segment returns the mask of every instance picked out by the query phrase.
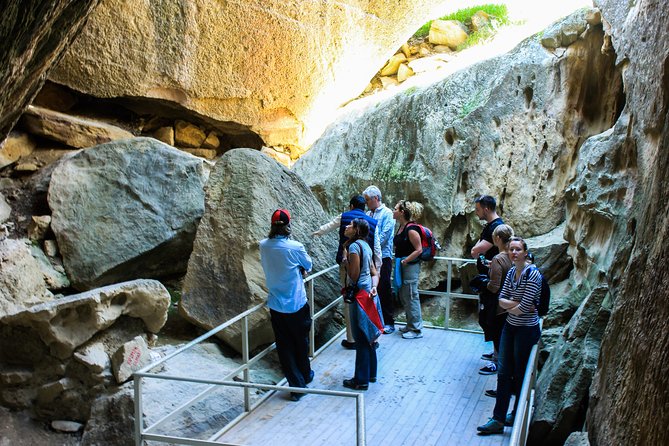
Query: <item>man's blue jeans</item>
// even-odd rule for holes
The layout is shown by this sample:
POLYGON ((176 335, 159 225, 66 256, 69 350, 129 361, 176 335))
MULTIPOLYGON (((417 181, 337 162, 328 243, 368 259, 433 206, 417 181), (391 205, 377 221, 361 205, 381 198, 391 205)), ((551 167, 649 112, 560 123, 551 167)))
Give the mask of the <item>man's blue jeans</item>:
POLYGON ((513 412, 517 409, 518 401, 527 364, 532 347, 538 342, 541 332, 539 324, 532 326, 513 326, 507 321, 504 326, 501 337, 498 361, 498 377, 496 402, 493 412, 493 418, 499 422, 504 423, 510 403, 511 393, 515 392, 516 397, 513 412))

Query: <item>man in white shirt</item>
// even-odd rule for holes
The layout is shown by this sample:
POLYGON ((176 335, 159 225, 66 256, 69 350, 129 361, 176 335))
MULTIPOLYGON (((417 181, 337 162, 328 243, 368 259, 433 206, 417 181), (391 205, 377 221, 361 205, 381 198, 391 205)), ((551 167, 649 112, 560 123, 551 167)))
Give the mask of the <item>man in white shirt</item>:
POLYGON ((378 287, 378 291, 385 325, 383 333, 388 334, 395 332, 394 321, 394 312, 392 295, 391 280, 393 249, 393 242, 395 223, 393 216, 393 212, 382 203, 382 197, 381 192, 378 187, 371 185, 364 190, 363 193, 368 209, 367 215, 377 220, 377 238, 379 242, 381 250, 381 266, 376 268, 380 270, 380 278, 378 287))

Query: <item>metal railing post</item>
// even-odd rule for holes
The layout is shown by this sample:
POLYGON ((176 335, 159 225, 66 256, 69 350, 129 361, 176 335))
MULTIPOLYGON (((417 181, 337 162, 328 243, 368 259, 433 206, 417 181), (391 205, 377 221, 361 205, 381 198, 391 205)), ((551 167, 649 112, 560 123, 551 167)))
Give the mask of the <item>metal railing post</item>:
POLYGON ((451 295, 452 289, 452 285, 451 287, 452 279, 452 260, 449 259, 447 262, 447 299, 445 307, 445 313, 444 328, 449 330, 450 320, 451 295))
POLYGON ((313 358, 315 354, 315 332, 314 309, 314 278, 309 281, 309 291, 308 293, 310 309, 310 318, 312 321, 311 326, 309 332, 309 356, 313 358))
POLYGON ((356 432, 357 440, 356 442, 357 446, 365 446, 366 444, 365 420, 364 399, 364 394, 358 394, 356 398, 356 432))
MULTIPOLYGON (((249 360, 249 329, 248 316, 243 318, 242 325, 243 325, 242 334, 242 348, 243 362, 245 366, 243 373, 243 377, 245 382, 249 383, 249 368, 248 364, 249 360)), ((246 387, 243 389, 244 393, 244 409, 246 412, 250 411, 250 388, 246 387)))
POLYGON ((134 428, 135 444, 137 446, 141 446, 142 442, 142 434, 143 420, 142 407, 141 384, 142 376, 134 376, 133 384, 134 388, 134 399, 135 421, 135 430, 134 428))

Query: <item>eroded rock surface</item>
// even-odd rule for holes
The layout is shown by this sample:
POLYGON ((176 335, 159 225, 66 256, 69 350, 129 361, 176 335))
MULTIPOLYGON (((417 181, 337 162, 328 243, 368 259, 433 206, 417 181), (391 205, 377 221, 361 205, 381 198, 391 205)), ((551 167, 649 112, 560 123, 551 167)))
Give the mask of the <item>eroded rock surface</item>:
MULTIPOLYGON (((638 177, 634 193, 620 191, 617 198, 627 203, 630 210, 618 230, 626 232, 619 246, 610 246, 613 258, 611 276, 617 278, 614 308, 602 341, 600 357, 591 392, 587 423, 591 444, 666 444, 666 427, 669 422, 669 375, 666 371, 666 361, 669 350, 669 303, 668 296, 669 270, 663 266, 669 264, 666 229, 669 225, 668 193, 669 167, 669 36, 667 30, 669 11, 663 1, 643 0, 632 4, 606 0, 597 0, 620 62, 625 64, 624 78, 627 101, 625 119, 619 119, 614 128, 608 147, 610 154, 607 158, 617 174, 625 166, 638 166, 638 177)), ((602 216, 603 225, 608 224, 606 216, 602 216)))
POLYGON ((151 98, 181 106, 217 121, 220 127, 248 128, 261 137, 265 145, 296 145, 309 138, 312 130, 317 135, 322 129, 323 119, 346 100, 357 96, 382 64, 421 25, 434 16, 442 2, 435 0, 402 1, 378 0, 337 3, 266 0, 254 0, 241 3, 200 0, 193 2, 158 2, 138 3, 131 0, 103 0, 85 28, 49 78, 79 91, 99 97, 138 97, 151 98))
POLYGON ((137 280, 96 289, 34 306, 21 312, 3 317, 0 322, 6 326, 29 327, 35 331, 54 356, 63 359, 71 355, 76 348, 90 339, 97 333, 109 327, 119 318, 125 315, 141 319, 149 332, 157 332, 165 324, 170 300, 169 293, 159 282, 151 280, 137 280))
POLYGON ((0 317, 19 312, 33 305, 53 300, 55 296, 48 290, 39 262, 32 256, 26 240, 2 239, 0 243, 0 297, 0 317))
POLYGON ((37 305, 18 313, 0 318, 0 403, 16 409, 31 408, 38 416, 53 420, 60 419, 82 422, 88 419, 93 401, 101 394, 115 391, 116 385, 110 366, 110 356, 124 344, 139 335, 145 336, 146 331, 156 333, 166 321, 170 298, 168 292, 158 281, 140 280, 111 286, 37 305))
POLYGON ((100 0, 88 0, 77 2, 58 0, 45 3, 40 0, 11 0, 3 3, 3 13, 0 19, 0 65, 4 67, 0 75, 0 111, 0 141, 4 140, 7 135, 43 84, 49 71, 78 33, 89 15, 98 4, 100 0))
POLYGON ((549 232, 564 220, 564 189, 570 184, 580 145, 584 139, 610 127, 624 102, 621 96, 621 77, 614 65, 614 56, 600 54, 604 34, 600 26, 593 26, 558 58, 541 46, 536 37, 528 39, 507 55, 483 62, 427 87, 408 91, 365 108, 354 109, 331 125, 308 153, 297 162, 294 169, 312 189, 328 212, 336 213, 352 192, 360 191, 370 184, 377 184, 385 194, 384 200, 391 204, 403 198, 421 201, 426 208, 422 222, 434 230, 439 240, 447 241, 444 255, 465 256, 482 230, 474 212, 473 200, 482 193, 498 197, 500 215, 524 238, 549 232))
MULTIPOLYGON (((268 235, 272 211, 278 208, 288 209, 292 216, 291 222, 293 238, 304 243, 314 262, 314 271, 319 271, 333 264, 337 245, 334 235, 312 239, 310 234, 329 219, 309 189, 298 176, 267 156, 250 149, 234 149, 223 156, 217 163, 207 185, 206 210, 198 229, 184 284, 180 310, 187 319, 200 326, 209 329, 266 300, 265 278, 261 267, 258 242, 268 235)), ((265 309, 251 319, 251 346, 273 342, 273 334, 268 318, 268 313, 265 309)), ((321 305, 328 303, 339 295, 337 280, 331 275, 316 281, 316 300, 321 305)), ((240 349, 239 325, 221 335, 234 348, 240 349)))
POLYGON ((208 178, 210 167, 208 162, 175 149, 151 138, 136 138, 104 144, 84 151, 62 162, 54 169, 49 188, 48 200, 52 213, 52 227, 69 277, 75 287, 85 289, 131 279, 160 277, 185 271, 197 225, 204 210, 204 185, 208 178))
POLYGON ((597 368, 601 340, 610 314, 611 299, 607 287, 602 286, 593 290, 586 297, 554 345, 537 381, 537 399, 528 444, 562 445, 576 426, 583 426, 592 378, 597 368))

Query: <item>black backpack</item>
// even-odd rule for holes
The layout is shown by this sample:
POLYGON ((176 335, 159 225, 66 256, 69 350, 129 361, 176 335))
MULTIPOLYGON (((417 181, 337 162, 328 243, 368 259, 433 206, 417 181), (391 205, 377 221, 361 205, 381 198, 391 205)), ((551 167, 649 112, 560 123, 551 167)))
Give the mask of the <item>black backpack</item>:
MULTIPOLYGON (((539 304, 537 308, 538 314, 541 317, 545 316, 548 313, 550 305, 550 289, 549 285, 547 281, 541 272, 535 267, 539 272, 541 279, 541 288, 540 295, 539 304)), ((528 268, 525 279, 527 280, 532 269, 528 268)))

